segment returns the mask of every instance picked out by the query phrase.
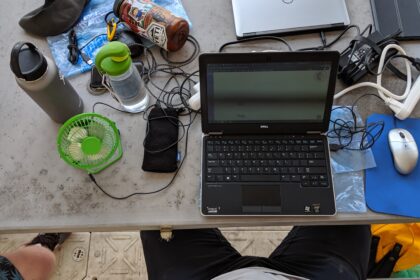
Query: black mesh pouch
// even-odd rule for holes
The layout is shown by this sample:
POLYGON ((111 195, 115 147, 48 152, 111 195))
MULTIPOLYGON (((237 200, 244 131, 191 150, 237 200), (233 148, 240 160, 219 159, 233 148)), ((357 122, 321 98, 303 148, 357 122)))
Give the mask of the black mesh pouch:
POLYGON ((176 171, 178 167, 177 163, 178 143, 178 127, 179 123, 178 118, 178 110, 171 108, 166 108, 155 107, 151 111, 148 117, 148 122, 146 130, 146 137, 144 143, 144 157, 142 167, 143 171, 167 173, 176 171))

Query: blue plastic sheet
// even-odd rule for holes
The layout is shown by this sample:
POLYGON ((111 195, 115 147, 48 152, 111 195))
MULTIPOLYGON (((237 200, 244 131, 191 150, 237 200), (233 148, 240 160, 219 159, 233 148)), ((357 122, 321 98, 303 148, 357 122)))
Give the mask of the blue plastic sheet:
POLYGON ((364 180, 363 171, 355 171, 357 172, 337 173, 333 174, 334 187, 336 200, 336 204, 337 212, 344 213, 363 213, 367 211, 366 201, 365 197, 364 186, 364 180))
MULTIPOLYGON (((82 52, 88 56, 93 61, 99 49, 107 42, 106 29, 106 24, 104 18, 106 14, 112 11, 115 0, 90 0, 82 13, 78 23, 74 27, 77 36, 79 48, 83 48, 82 52)), ((75 66, 68 61, 68 32, 55 36, 47 37, 48 44, 51 50, 53 58, 63 76, 68 77, 83 73, 89 71, 92 66, 83 61, 80 55, 75 66)), ((176 15, 185 18, 189 23, 191 28, 191 23, 180 0, 152 0, 156 4, 164 7, 176 15)), ((118 28, 126 28, 122 23, 118 28)))
MULTIPOLYGON (((364 181, 363 170, 376 167, 376 163, 371 148, 363 151, 345 150, 341 150, 330 153, 336 201, 336 207, 338 212, 362 213, 367 211, 364 188, 364 181)), ((350 111, 346 109, 336 109, 332 111, 331 120, 341 119, 345 121, 353 121, 353 119, 350 111)), ((356 148, 360 145, 361 138, 361 134, 355 134, 352 142, 349 147, 356 148)), ((363 126, 363 120, 355 107, 355 112, 357 119, 357 126, 363 126)), ((338 144, 338 140, 333 138, 329 138, 329 144, 338 144)), ((330 131, 332 128, 332 124, 330 124, 330 131)))

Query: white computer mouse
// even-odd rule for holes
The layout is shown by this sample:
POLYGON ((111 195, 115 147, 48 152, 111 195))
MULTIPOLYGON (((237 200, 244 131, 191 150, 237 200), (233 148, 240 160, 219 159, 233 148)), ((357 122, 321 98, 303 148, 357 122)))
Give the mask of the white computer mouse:
POLYGON ((398 172, 405 175, 413 171, 417 164, 419 152, 414 138, 410 132, 405 129, 396 128, 389 131, 388 137, 390 149, 393 156, 394 164, 395 167, 398 172))

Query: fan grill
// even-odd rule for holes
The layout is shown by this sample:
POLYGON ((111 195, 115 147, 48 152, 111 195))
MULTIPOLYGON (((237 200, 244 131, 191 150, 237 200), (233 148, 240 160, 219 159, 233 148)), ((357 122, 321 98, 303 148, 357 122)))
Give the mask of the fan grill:
POLYGON ((84 169, 94 168, 107 162, 113 155, 119 144, 119 133, 113 122, 106 118, 98 114, 80 114, 67 121, 60 130, 57 142, 58 146, 59 152, 63 159, 70 164, 76 167, 84 169), (99 139, 101 144, 99 151, 97 153, 89 154, 85 153, 82 148, 84 143, 82 142, 88 137, 94 137, 99 139))

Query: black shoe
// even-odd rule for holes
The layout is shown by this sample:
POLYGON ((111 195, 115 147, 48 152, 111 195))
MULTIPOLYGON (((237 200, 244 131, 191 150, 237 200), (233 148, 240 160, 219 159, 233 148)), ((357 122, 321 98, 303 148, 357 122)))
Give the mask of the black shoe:
POLYGON ((37 236, 30 242, 26 244, 27 246, 31 245, 40 244, 45 247, 49 248, 51 251, 55 251, 54 250, 57 245, 61 245, 71 234, 72 233, 42 233, 37 236))

